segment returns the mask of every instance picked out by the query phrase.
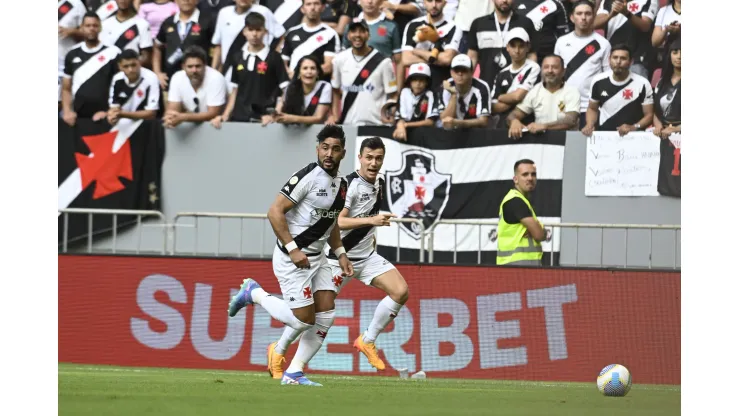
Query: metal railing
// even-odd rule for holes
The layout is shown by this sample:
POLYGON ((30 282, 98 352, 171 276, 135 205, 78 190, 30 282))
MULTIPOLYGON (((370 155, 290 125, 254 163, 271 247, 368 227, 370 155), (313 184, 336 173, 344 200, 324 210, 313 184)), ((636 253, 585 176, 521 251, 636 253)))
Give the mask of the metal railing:
MULTIPOLYGON (((236 256, 241 258, 244 253, 243 249, 244 237, 244 220, 261 220, 260 235, 259 239, 260 245, 259 257, 264 259, 265 253, 263 250, 265 246, 266 231, 265 222, 267 222, 267 214, 241 213, 196 212, 195 212, 180 212, 175 215, 172 223, 171 244, 171 254, 175 255, 177 248, 177 240, 178 228, 189 227, 180 223, 183 218, 194 218, 194 224, 190 225, 194 230, 194 240, 191 255, 202 254, 198 249, 199 233, 199 218, 212 218, 216 219, 216 236, 217 240, 215 252, 209 253, 218 256, 221 254, 221 240, 222 220, 227 219, 239 219, 239 249, 236 256)), ((425 228, 422 220, 418 219, 404 218, 392 218, 391 221, 398 223, 413 223, 417 224, 422 235, 423 235, 425 228)), ((419 262, 424 262, 424 258, 425 248, 423 239, 420 239, 419 258, 419 262)), ((396 261, 400 260, 400 243, 396 250, 396 261)), ((398 238, 400 242, 401 227, 398 227, 398 238)), ((270 229, 270 239, 275 238, 270 229)), ((267 253, 268 256, 272 253, 267 253)))
MULTIPOLYGON (((603 266, 604 258, 604 230, 609 229, 624 230, 624 267, 628 268, 628 242, 630 230, 649 230, 648 237, 649 250, 648 257, 648 268, 653 268, 653 230, 668 230, 673 231, 673 269, 681 268, 678 264, 679 239, 678 234, 681 229, 681 225, 669 225, 619 224, 559 223, 542 223, 545 229, 550 231, 551 238, 549 242, 550 266, 554 266, 555 229, 575 229, 575 266, 579 266, 579 242, 578 238, 580 229, 600 229, 600 260, 599 265, 603 266)), ((478 227, 478 264, 481 264, 482 243, 482 226, 498 226, 498 220, 462 220, 440 219, 429 228, 427 237, 429 241, 427 245, 429 252, 428 260, 431 264, 434 260, 434 240, 436 227, 444 224, 453 225, 454 242, 453 263, 457 263, 457 229, 459 225, 472 225, 478 227)), ((562 239, 563 233, 559 233, 559 239, 562 239)))
POLYGON ((96 233, 93 231, 94 215, 112 215, 112 222, 110 230, 101 230, 100 233, 111 231, 112 235, 111 249, 112 253, 117 253, 118 227, 118 216, 136 216, 136 227, 138 232, 137 243, 135 254, 141 253, 142 233, 144 227, 142 227, 142 218, 147 217, 155 217, 162 221, 161 227, 163 234, 163 242, 161 250, 161 254, 166 254, 168 228, 165 215, 162 212, 153 210, 132 210, 110 209, 72 208, 58 210, 59 214, 63 215, 63 224, 62 253, 68 253, 69 231, 69 214, 87 215, 87 226, 88 232, 86 236, 87 242, 87 253, 93 253, 93 235, 96 233))

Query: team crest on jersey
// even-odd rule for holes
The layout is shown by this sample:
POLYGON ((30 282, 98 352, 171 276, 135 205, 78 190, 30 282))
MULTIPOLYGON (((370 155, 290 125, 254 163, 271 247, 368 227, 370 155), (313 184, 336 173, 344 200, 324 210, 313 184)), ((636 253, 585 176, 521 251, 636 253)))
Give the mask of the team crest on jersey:
MULTIPOLYGON (((436 170, 435 158, 433 154, 417 149, 404 151, 401 158, 402 164, 399 170, 386 172, 386 179, 389 207, 391 212, 401 218, 414 218, 423 220, 424 229, 428 230, 440 217, 448 201, 452 175, 445 173, 441 173, 436 170)), ((402 228, 414 239, 419 239, 421 235, 421 229, 417 223, 400 223, 402 228)))

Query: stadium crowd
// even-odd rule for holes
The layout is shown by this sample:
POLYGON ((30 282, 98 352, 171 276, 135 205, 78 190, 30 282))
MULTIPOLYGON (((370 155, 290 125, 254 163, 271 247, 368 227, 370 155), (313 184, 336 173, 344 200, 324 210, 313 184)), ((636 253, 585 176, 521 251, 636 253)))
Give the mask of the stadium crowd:
POLYGON ((120 118, 143 119, 161 118, 167 128, 186 122, 209 122, 218 129, 226 122, 313 124, 385 125, 394 127, 394 138, 404 141, 410 128, 433 125, 442 128, 506 128, 513 139, 547 130, 580 130, 588 136, 595 130, 627 132, 652 128, 662 138, 680 130, 681 0, 199 0, 58 0, 59 111, 64 121, 73 126, 78 117, 117 123, 120 118))

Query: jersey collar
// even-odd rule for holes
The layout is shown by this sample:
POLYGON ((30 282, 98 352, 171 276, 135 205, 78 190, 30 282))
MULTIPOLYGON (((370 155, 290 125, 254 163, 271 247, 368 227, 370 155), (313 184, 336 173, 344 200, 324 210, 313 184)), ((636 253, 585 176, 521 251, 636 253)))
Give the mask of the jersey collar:
POLYGON ((270 50, 268 46, 266 44, 263 48, 263 49, 256 53, 248 51, 248 43, 244 43, 246 44, 242 47, 243 57, 244 59, 248 58, 249 55, 253 55, 259 57, 262 61, 266 60, 270 50))
MULTIPOLYGON (((198 23, 200 14, 200 10, 196 8, 194 12, 191 16, 188 22, 198 23)), ((180 22, 180 14, 179 12, 174 14, 174 23, 176 24, 180 22)))

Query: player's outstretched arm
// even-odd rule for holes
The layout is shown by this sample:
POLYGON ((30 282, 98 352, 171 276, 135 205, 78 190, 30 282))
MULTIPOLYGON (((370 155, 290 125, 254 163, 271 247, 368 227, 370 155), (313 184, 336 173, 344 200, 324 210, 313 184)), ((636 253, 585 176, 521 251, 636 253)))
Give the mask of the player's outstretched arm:
POLYGON ((293 237, 290 233, 285 214, 294 207, 294 203, 282 194, 280 192, 273 203, 269 208, 267 216, 275 234, 284 246, 293 241, 293 237))
POLYGON ((381 213, 375 216, 371 217, 357 218, 349 217, 349 212, 348 208, 344 208, 340 213, 338 220, 338 225, 341 230, 348 230, 370 226, 390 226, 390 218, 396 217, 397 215, 381 213))

